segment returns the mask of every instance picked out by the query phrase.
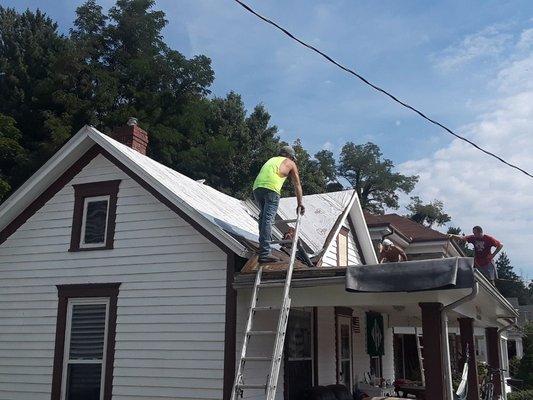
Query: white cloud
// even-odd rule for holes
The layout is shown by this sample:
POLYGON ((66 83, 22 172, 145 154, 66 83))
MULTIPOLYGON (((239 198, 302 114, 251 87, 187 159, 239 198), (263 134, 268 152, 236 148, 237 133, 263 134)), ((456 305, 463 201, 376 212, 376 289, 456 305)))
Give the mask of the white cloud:
MULTIPOLYGON (((444 201, 447 212, 453 216, 452 225, 459 226, 468 232, 472 226, 480 224, 486 232, 500 239, 517 269, 522 268, 529 277, 533 277, 533 260, 530 255, 530 248, 533 241, 533 179, 526 176, 483 154, 460 140, 456 139, 427 158, 405 162, 399 167, 403 173, 419 174, 420 181, 414 193, 425 199, 437 198, 444 201)), ((533 172, 533 83, 533 52, 521 55, 498 72, 495 81, 489 84, 496 86, 500 97, 495 99, 491 106, 472 123, 457 129, 470 139, 530 172, 533 172)))
POLYGON ((520 39, 517 44, 518 49, 523 50, 528 50, 533 49, 533 27, 532 29, 528 29, 523 31, 521 34, 520 39))
POLYGON ((503 27, 498 25, 488 27, 476 33, 467 36, 460 42, 447 48, 440 53, 432 56, 436 67, 443 72, 447 72, 458 68, 473 61, 486 58, 496 57, 504 51, 512 39, 512 35, 504 31, 503 27))

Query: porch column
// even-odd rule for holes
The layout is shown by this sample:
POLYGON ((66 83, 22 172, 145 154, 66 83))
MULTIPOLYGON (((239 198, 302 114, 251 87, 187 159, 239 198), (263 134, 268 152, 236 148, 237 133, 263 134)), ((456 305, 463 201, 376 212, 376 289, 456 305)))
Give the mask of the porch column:
POLYGON ((445 400, 445 385, 446 387, 442 341, 443 329, 441 303, 433 302, 429 303, 419 303, 422 313, 423 345, 423 361, 426 385, 425 398, 433 400, 445 400))
POLYGON ((468 376, 468 389, 467 400, 479 400, 478 376, 477 371, 477 362, 476 358, 474 337, 473 320, 472 318, 458 318, 460 331, 461 346, 462 354, 466 356, 466 350, 468 346, 469 357, 468 376))
MULTIPOLYGON (((495 369, 501 368, 500 361, 500 336, 498 332, 498 328, 494 327, 490 327, 485 329, 485 333, 487 346, 487 362, 489 366, 495 369)), ((494 395, 499 397, 502 393, 501 374, 494 374, 494 395)))

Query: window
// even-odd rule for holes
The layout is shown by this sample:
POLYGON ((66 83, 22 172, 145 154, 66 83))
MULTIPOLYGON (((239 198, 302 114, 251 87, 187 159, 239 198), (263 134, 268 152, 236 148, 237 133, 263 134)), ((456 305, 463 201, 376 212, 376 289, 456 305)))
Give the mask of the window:
POLYGON ((308 310, 293 310, 290 313, 287 329, 286 343, 285 348, 285 382, 289 400, 294 400, 301 399, 306 389, 313 387, 313 378, 314 374, 313 367, 313 314, 308 310))
POLYGON ((337 382, 344 385, 348 388, 352 388, 352 324, 351 326, 352 318, 353 317, 344 315, 338 315, 337 318, 337 369, 337 382))
POLYGON ((63 375, 62 400, 99 400, 103 398, 103 388, 105 364, 105 349, 109 304, 109 299, 72 299, 68 301, 67 322, 65 340, 65 352, 63 368, 63 375))
POLYGON ((118 189, 120 181, 106 181, 94 183, 74 185, 75 197, 71 242, 70 251, 109 249, 113 248, 116 212, 116 208, 118 189))
POLYGON ((52 400, 111 400, 115 338, 117 303, 118 291, 120 284, 116 283, 106 284, 66 285, 57 286, 59 297, 52 388, 52 400))
POLYGON ((84 199, 84 207, 82 221, 80 247, 84 248, 101 246, 105 245, 106 239, 106 230, 108 222, 109 202, 111 196, 101 196, 97 197, 89 197, 84 199))
POLYGON ((337 258, 338 266, 348 266, 348 237, 349 231, 346 227, 342 227, 338 235, 337 240, 337 258))

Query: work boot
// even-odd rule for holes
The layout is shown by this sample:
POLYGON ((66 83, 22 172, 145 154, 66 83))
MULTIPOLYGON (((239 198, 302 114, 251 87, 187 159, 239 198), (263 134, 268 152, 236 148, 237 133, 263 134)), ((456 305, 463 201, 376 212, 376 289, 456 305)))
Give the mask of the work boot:
POLYGON ((266 255, 268 256, 260 256, 258 261, 259 261, 260 264, 275 263, 280 262, 281 260, 281 259, 275 256, 271 255, 266 255))

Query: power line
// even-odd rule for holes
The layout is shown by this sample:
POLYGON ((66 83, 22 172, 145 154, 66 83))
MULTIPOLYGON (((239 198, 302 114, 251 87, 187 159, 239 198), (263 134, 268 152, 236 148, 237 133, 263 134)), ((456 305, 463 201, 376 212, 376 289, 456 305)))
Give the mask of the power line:
POLYGON ((286 29, 275 22, 263 16, 246 4, 240 0, 233 0, 251 13, 265 22, 273 26, 295 41, 318 54, 336 66, 361 80, 361 81, 375 90, 387 96, 395 102, 412 111, 431 123, 443 129, 450 134, 459 139, 467 143, 486 154, 496 159, 510 167, 519 171, 533 179, 533 174, 525 170, 518 166, 507 161, 501 157, 483 148, 474 142, 456 133, 446 126, 439 122, 429 117, 416 108, 399 99, 391 93, 371 82, 353 70, 336 61, 331 57, 322 51, 298 38, 286 29))

